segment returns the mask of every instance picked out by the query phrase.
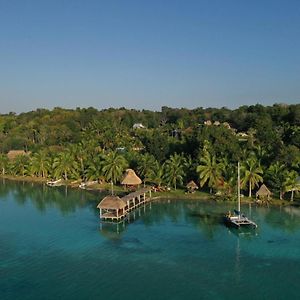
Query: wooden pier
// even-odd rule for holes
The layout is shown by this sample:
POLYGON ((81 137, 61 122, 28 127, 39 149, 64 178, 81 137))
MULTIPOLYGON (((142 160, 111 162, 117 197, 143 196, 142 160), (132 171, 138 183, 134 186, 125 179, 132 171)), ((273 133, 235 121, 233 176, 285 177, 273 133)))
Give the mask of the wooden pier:
POLYGON ((98 204, 97 208, 99 208, 100 219, 107 221, 118 221, 126 217, 129 213, 131 211, 142 205, 144 205, 151 200, 151 187, 147 187, 131 193, 121 198, 117 196, 111 195, 112 196, 107 196, 98 204))

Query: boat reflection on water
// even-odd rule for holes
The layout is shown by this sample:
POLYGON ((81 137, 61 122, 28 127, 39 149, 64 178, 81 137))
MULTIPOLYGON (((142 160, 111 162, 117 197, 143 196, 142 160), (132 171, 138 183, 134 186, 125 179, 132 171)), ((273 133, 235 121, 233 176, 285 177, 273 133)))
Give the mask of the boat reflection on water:
POLYGON ((258 236, 258 232, 257 230, 253 230, 253 228, 249 227, 242 227, 238 228, 229 226, 227 229, 228 234, 232 234, 240 238, 243 238, 250 239, 254 237, 258 236))

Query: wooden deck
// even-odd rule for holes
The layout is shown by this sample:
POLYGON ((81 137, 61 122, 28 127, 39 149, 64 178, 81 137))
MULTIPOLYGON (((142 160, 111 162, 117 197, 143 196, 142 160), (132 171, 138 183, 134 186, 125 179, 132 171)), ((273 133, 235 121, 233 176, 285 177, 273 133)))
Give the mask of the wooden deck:
POLYGON ((110 208, 104 207, 106 208, 101 208, 101 201, 98 206, 100 210, 100 219, 104 220, 105 221, 118 221, 123 219, 126 218, 129 213, 142 205, 144 205, 148 202, 151 201, 151 187, 147 187, 139 190, 126 195, 118 200, 122 202, 122 204, 123 208, 114 207, 113 203, 110 208))
POLYGON ((250 220, 246 217, 240 216, 232 216, 230 217, 225 217, 225 221, 227 225, 236 227, 237 228, 250 226, 256 228, 257 228, 257 224, 250 220))
POLYGON ((111 212, 107 212, 103 213, 101 217, 105 220, 105 219, 112 220, 118 220, 119 218, 115 213, 111 212))

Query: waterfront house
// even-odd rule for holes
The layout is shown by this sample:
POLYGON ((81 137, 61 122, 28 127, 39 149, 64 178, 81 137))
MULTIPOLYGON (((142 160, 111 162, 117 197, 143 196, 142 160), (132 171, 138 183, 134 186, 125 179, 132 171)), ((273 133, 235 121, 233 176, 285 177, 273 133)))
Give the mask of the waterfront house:
POLYGON ((136 175, 135 171, 131 169, 127 169, 124 177, 121 183, 123 185, 126 187, 128 186, 135 187, 139 186, 142 182, 142 180, 136 175))
POLYGON ((263 200, 267 199, 267 201, 269 201, 272 193, 270 191, 266 186, 265 184, 262 184, 258 191, 256 193, 256 199, 263 200))
POLYGON ((193 180, 189 182, 186 187, 187 187, 188 192, 190 193, 194 193, 197 188, 198 190, 198 187, 196 183, 195 183, 193 180))
POLYGON ((140 190, 128 194, 121 198, 113 195, 107 196, 99 203, 97 207, 100 211, 100 219, 107 221, 117 221, 127 216, 129 212, 133 210, 151 200, 151 187, 147 187, 140 190), (146 197, 146 193, 150 193, 148 197, 146 197))
POLYGON ((7 156, 9 160, 13 160, 17 158, 17 156, 26 156, 30 154, 30 152, 26 152, 23 150, 10 150, 7 154, 7 156))
POLYGON ((104 219, 118 220, 119 219, 123 217, 126 213, 128 208, 127 203, 119 198, 118 196, 110 195, 111 196, 106 196, 98 205, 97 207, 100 211, 100 217, 104 219))

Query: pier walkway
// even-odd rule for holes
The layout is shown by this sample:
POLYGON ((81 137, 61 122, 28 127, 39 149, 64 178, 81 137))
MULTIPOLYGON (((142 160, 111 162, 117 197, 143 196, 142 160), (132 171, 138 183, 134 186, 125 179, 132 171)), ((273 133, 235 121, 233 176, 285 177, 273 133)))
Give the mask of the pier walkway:
POLYGON ((118 221, 126 217, 129 213, 131 211, 142 205, 146 204, 147 202, 151 201, 151 187, 146 187, 139 190, 126 195, 122 198, 113 195, 107 196, 98 204, 100 219, 107 221, 118 221))

